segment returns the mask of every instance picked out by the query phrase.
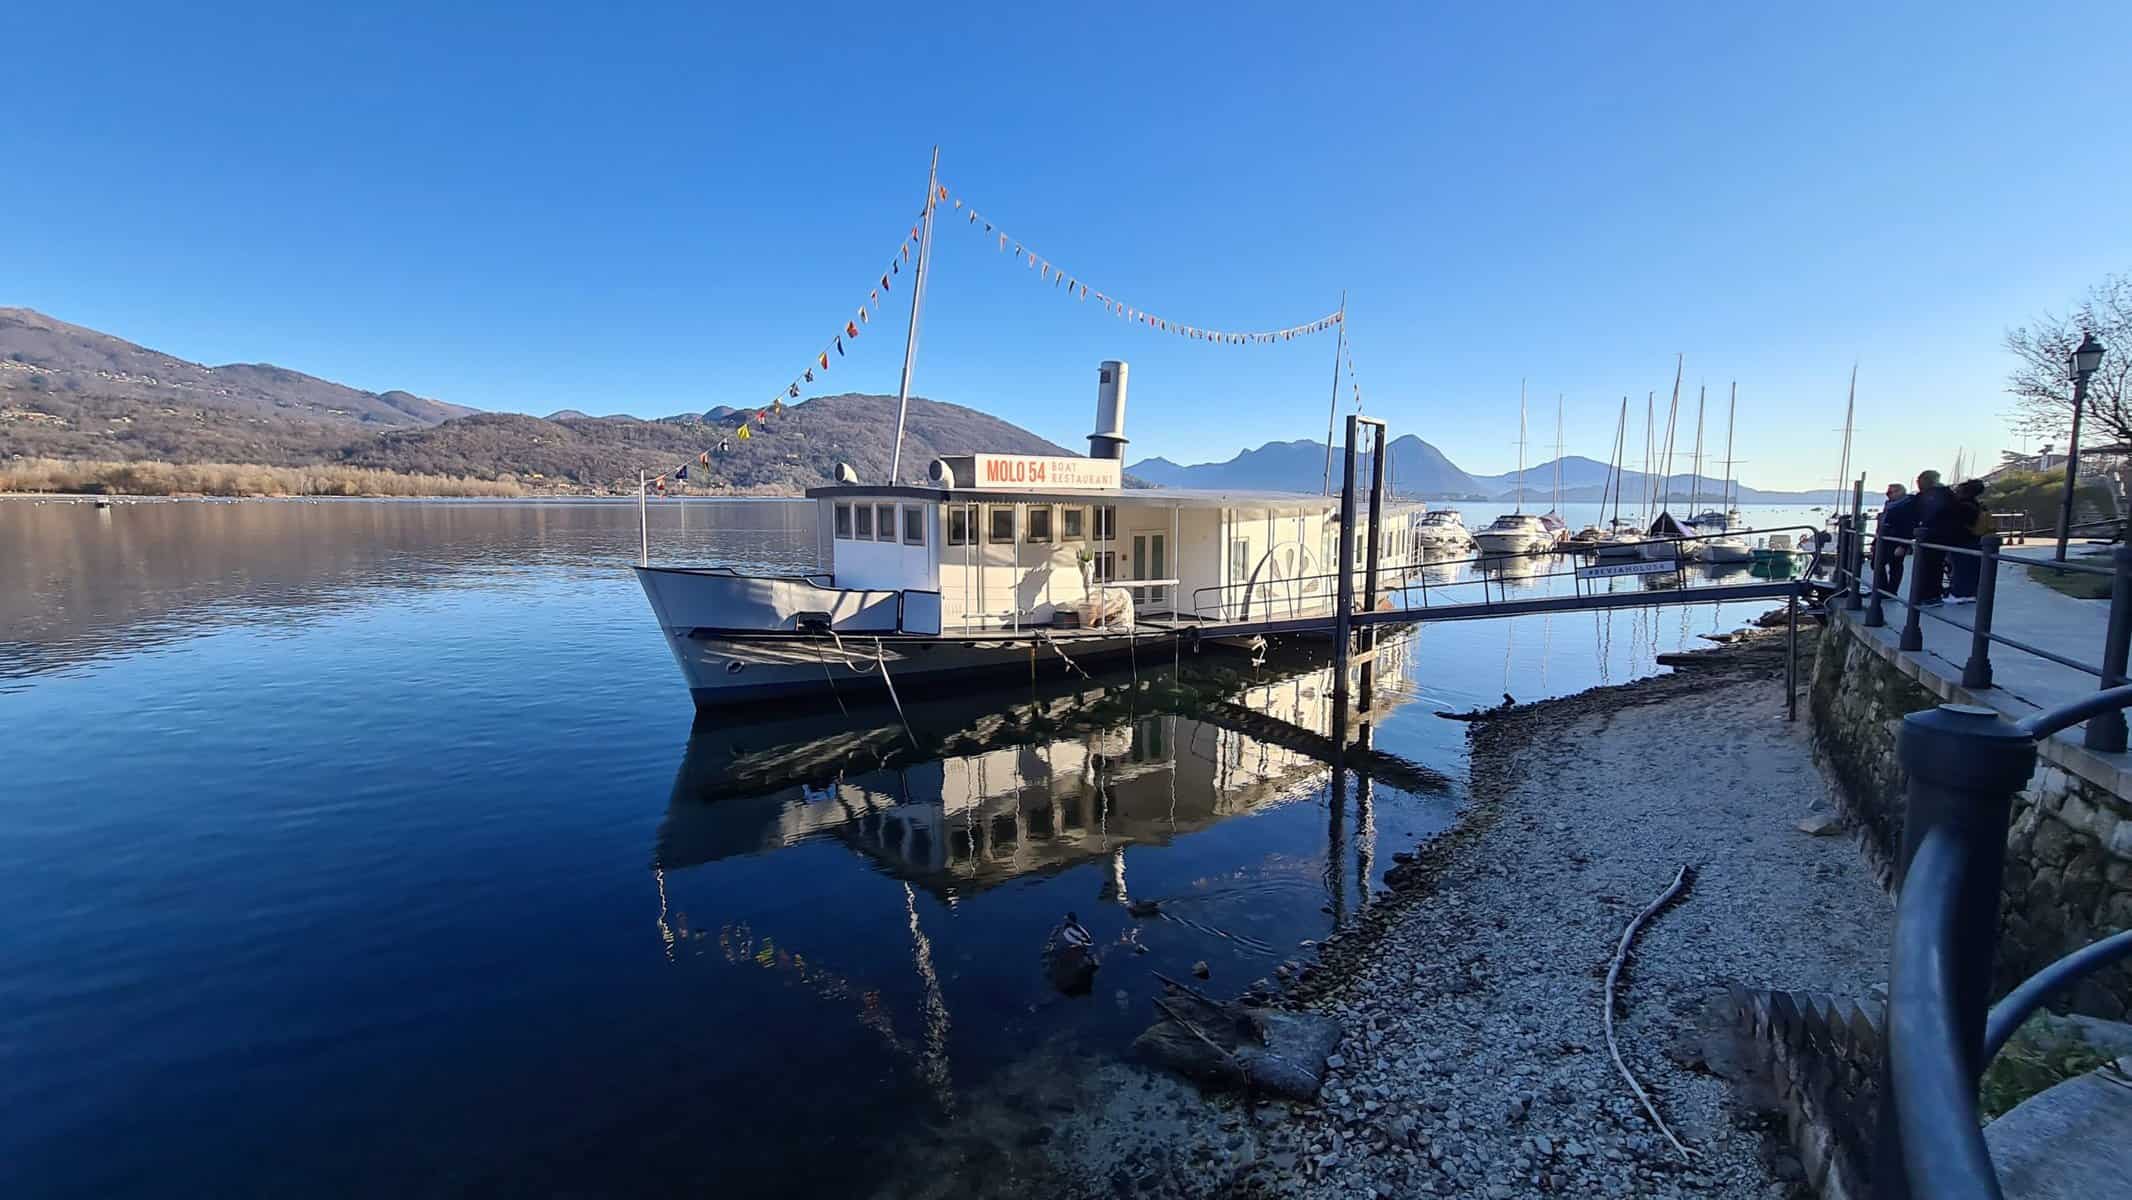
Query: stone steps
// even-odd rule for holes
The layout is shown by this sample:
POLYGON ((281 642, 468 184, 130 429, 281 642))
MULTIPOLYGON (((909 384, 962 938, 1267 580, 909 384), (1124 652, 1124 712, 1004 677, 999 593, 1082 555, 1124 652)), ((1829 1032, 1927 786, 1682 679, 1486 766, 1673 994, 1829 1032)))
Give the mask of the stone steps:
POLYGON ((2132 1172, 2132 1056, 2127 1056, 2030 1097, 1984 1129, 2007 1200, 2078 1200, 2123 1194, 2132 1172))

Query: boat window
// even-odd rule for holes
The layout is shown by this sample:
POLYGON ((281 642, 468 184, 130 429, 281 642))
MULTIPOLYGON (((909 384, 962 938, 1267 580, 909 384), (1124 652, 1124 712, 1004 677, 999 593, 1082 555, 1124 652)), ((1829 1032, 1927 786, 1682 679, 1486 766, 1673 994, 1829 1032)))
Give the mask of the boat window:
POLYGON ((1249 539, 1232 539, 1231 548, 1230 573, 1232 581, 1244 581, 1250 573, 1250 544, 1249 539))
POLYGON ((1085 538, 1086 528, 1086 509, 1075 506, 1061 508, 1061 532, 1063 540, 1081 540, 1085 538))
POLYGON ((1013 542, 1015 537, 1015 512, 1013 507, 1008 505, 995 505, 988 508, 988 541, 997 544, 1008 544, 1013 542))
POLYGON ((834 505, 834 537, 838 539, 851 539, 853 535, 853 527, 852 506, 848 503, 840 502, 834 505))
POLYGON ((876 535, 878 540, 892 543, 896 541, 897 519, 896 512, 897 506, 893 504, 877 504, 876 509, 876 535))
POLYGON ((1052 539, 1052 519, 1053 511, 1050 505, 1037 505, 1028 508, 1026 523, 1026 539, 1032 543, 1049 543, 1052 539))
POLYGON ((972 541, 971 527, 975 505, 953 505, 948 508, 947 517, 947 540, 950 545, 966 545, 972 541))
POLYGON ((913 505, 902 506, 902 534, 904 543, 908 545, 922 546, 926 544, 926 513, 924 507, 913 505))
POLYGON ((870 505, 861 504, 854 507, 854 519, 855 525, 853 535, 857 540, 874 540, 873 510, 870 505))
POLYGON ((1100 541, 1116 540, 1116 508, 1112 506, 1100 506, 1094 509, 1094 539, 1100 541))

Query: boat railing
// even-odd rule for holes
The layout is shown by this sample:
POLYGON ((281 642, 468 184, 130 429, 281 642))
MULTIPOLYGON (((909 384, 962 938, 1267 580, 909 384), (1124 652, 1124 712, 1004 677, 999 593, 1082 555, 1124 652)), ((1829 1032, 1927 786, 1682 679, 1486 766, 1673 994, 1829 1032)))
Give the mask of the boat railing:
MULTIPOLYGON (((1580 590, 1612 577, 1631 575, 1671 577, 1670 586, 1688 588, 1692 569, 1703 565, 1715 572, 1756 569, 1750 562, 1698 564, 1684 554, 1683 544, 1700 540, 1691 536, 1608 541, 1609 548, 1657 549, 1663 556, 1636 560, 1645 570, 1607 569, 1602 559, 1597 569, 1581 560, 1593 558, 1592 547, 1568 544, 1524 554, 1477 554, 1460 558, 1430 558, 1379 564, 1379 601, 1394 599, 1391 611, 1422 611, 1449 594, 1462 604, 1471 593, 1452 589, 1479 589, 1483 601, 1508 595, 1511 585, 1532 586, 1549 579, 1571 579, 1580 590), (1560 559, 1578 560, 1567 569, 1514 573, 1506 569, 1510 564, 1560 559), (1455 569, 1470 566, 1470 574, 1455 569)), ((1234 583, 1206 585, 1193 589, 1193 614, 1206 620, 1234 620, 1261 615, 1252 603, 1255 590, 1264 591, 1268 581, 1249 580, 1234 583)), ((1338 571, 1288 577, 1277 582, 1284 587, 1299 585, 1318 602, 1306 611, 1282 613, 1277 608, 1263 615, 1272 618, 1309 615, 1333 605, 1333 590, 1322 585, 1338 581, 1338 571)), ((1776 534, 1814 534, 1814 526, 1796 525, 1732 531, 1729 536, 1748 538, 1776 534)), ((1358 566, 1354 578, 1359 581, 1366 578, 1365 568, 1358 566)))

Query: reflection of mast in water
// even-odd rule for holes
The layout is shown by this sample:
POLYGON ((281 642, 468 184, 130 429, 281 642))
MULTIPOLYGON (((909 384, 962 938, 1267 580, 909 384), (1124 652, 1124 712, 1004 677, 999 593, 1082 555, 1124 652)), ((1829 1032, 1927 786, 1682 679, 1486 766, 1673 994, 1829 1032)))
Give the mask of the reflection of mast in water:
POLYGON ((1551 614, 1543 615, 1543 641, 1539 676, 1541 693, 1545 695, 1549 694, 1547 688, 1548 667, 1551 648, 1551 614))
POLYGON ((930 941, 921 928, 915 906, 915 890, 907 882, 903 886, 908 926, 912 939, 914 964, 922 986, 926 1031, 926 1045, 921 1068, 926 1081, 933 1089, 944 1111, 952 1117, 954 1109, 947 1050, 951 1021, 933 962, 930 941))
POLYGON ((1610 682, 1611 650, 1611 627, 1614 614, 1613 610, 1595 610, 1595 642, 1599 682, 1603 685, 1610 682))
MULTIPOLYGON (((1358 899, 1366 904, 1373 874, 1375 831, 1373 806, 1374 792, 1374 777, 1366 772, 1357 772, 1357 789, 1356 888, 1358 899)), ((1371 747, 1373 726, 1372 722, 1362 722, 1357 744, 1366 749, 1371 747)))
POLYGON ((1505 622, 1506 639, 1502 691, 1506 696, 1512 694, 1511 681, 1514 647, 1514 638, 1517 621, 1513 619, 1505 622))
POLYGON ((657 920, 666 959, 670 963, 676 962, 676 935, 668 920, 669 902, 666 892, 663 868, 655 865, 654 873, 659 902, 659 910, 657 920))
POLYGON ((1336 691, 1332 709, 1332 741, 1334 750, 1329 797, 1329 822, 1324 874, 1330 895, 1334 929, 1344 927, 1346 918, 1346 897, 1342 863, 1345 857, 1344 831, 1347 785, 1347 771, 1344 754, 1338 752, 1346 746, 1348 717, 1345 697, 1336 691))

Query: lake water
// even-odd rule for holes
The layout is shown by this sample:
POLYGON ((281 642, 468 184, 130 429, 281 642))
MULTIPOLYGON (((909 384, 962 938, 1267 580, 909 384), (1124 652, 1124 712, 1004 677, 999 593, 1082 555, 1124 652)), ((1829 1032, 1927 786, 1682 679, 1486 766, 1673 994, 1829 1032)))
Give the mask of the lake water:
MULTIPOLYGON (((1214 991, 1232 995, 1355 912, 1397 851, 1449 825, 1461 798, 1465 726, 1432 715, 1647 675, 1654 655, 1746 621, 1763 603, 1431 625, 1382 648, 1373 744, 1449 782, 1354 782, 1335 805, 1326 767, 1155 691, 1167 672, 1322 733, 1330 681, 1319 651, 1140 663, 1149 688, 1096 689, 1065 679, 947 702, 911 702, 911 729, 873 705, 699 725, 634 579, 635 506, 593 502, 170 502, 91 506, 0 499, 0 1043, 0 1151, 15 1195, 666 1192, 872 1194, 921 1143, 968 1122, 989 1081, 1037 1052, 1089 1063, 1117 1058, 1149 1018, 1155 971, 1180 976, 1205 959, 1214 991), (1073 909, 1107 949, 1092 996, 1056 996, 1038 966, 1045 933, 1073 909), (1162 918, 1131 918, 1126 899, 1162 898, 1162 918)), ((783 502, 662 503, 652 543, 661 560, 812 566, 810 510, 783 502)), ((1819 513, 1751 512, 1756 525, 1818 520, 1819 513)))

